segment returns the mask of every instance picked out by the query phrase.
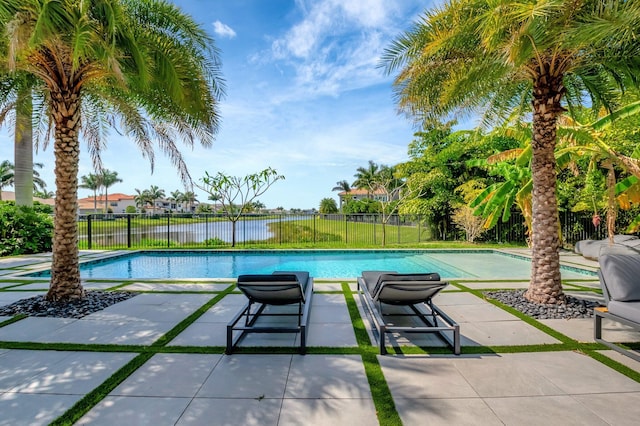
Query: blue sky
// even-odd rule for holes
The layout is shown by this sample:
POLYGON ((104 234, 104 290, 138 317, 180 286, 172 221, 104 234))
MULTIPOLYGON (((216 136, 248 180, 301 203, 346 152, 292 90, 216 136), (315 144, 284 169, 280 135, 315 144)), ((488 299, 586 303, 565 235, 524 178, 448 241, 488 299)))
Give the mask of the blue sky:
MULTIPOLYGON (((258 199, 270 208, 318 208, 321 199, 327 197, 338 198, 332 190, 337 181, 344 179, 352 183, 356 169, 370 161, 391 165, 407 160, 407 148, 416 130, 411 121, 396 112, 391 86, 392 76, 386 76, 377 65, 382 52, 396 36, 407 29, 433 1, 417 0, 389 1, 385 0, 174 0, 175 4, 194 17, 214 38, 221 52, 222 70, 227 89, 220 106, 222 120, 220 129, 212 148, 197 146, 182 151, 194 181, 201 179, 205 172, 242 176, 272 167, 286 177, 258 199)), ((135 193, 134 188, 143 189, 156 184, 167 193, 176 190, 184 191, 176 172, 161 152, 157 152, 154 172, 132 142, 111 130, 103 161, 105 168, 117 171, 123 182, 110 187, 109 192, 135 193)), ((50 190, 54 191, 53 148, 35 154, 34 161, 46 164, 41 173, 50 190)), ((13 136, 6 126, 0 129, 1 160, 8 159, 13 162, 13 136)), ((79 176, 94 172, 83 144, 79 176)), ((79 189, 79 198, 92 195, 89 190, 79 189)), ((196 189, 199 201, 206 201, 206 195, 196 189)))

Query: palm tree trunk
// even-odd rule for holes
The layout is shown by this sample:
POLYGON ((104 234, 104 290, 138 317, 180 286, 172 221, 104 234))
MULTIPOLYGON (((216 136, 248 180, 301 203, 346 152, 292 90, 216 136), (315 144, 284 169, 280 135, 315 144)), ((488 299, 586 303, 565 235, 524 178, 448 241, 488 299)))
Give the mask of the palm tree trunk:
POLYGON ((15 201, 16 205, 33 206, 33 134, 31 117, 32 115, 32 98, 30 92, 27 90, 19 92, 17 97, 16 120, 14 143, 15 147, 14 152, 14 170, 15 192, 15 201))
POLYGON ((534 81, 532 158, 531 166, 533 183, 532 210, 532 262, 531 281, 525 296, 529 301, 547 304, 557 304, 565 301, 561 283, 559 247, 560 247, 556 190, 556 162, 554 153, 556 142, 557 116, 563 112, 560 101, 564 92, 562 84, 562 76, 553 76, 545 74, 534 81))
POLYGON ((77 200, 79 156, 78 130, 80 117, 78 96, 74 94, 65 96, 52 94, 52 114, 55 124, 55 136, 54 147, 56 192, 52 267, 51 274, 51 283, 46 298, 53 301, 66 301, 83 297, 84 292, 80 280, 78 254, 78 235, 77 222, 78 204, 77 200))

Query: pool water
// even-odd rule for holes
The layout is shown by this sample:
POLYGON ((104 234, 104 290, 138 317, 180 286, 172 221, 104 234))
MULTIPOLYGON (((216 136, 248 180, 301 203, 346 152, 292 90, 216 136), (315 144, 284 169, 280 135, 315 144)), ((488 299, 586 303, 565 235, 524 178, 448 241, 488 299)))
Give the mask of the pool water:
MULTIPOLYGON (((139 252, 104 260, 83 263, 80 268, 82 278, 137 279, 170 278, 234 278, 241 274, 268 274, 275 270, 288 271, 303 270, 318 278, 346 278, 359 276, 363 270, 392 270, 404 273, 415 273, 436 272, 445 278, 529 279, 531 267, 528 259, 515 257, 491 251, 406 251, 369 250, 353 251, 325 250, 321 251, 277 251, 242 252, 188 252, 178 251, 139 252)), ((562 269, 562 278, 593 278, 593 273, 587 271, 583 273, 570 269, 562 269)))

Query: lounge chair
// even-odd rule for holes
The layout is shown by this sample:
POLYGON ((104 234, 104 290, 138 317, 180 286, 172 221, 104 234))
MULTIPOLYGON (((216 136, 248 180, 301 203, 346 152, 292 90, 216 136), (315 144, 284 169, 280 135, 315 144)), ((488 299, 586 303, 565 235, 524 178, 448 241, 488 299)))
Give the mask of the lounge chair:
POLYGON ((306 350, 306 336, 313 289, 313 281, 308 272, 299 272, 277 271, 270 275, 240 275, 237 280, 237 288, 247 296, 248 301, 227 325, 227 338, 226 353, 231 354, 241 339, 248 333, 300 333, 300 353, 304 354, 306 350), (297 318, 297 324, 280 323, 265 325, 256 325, 259 318, 269 316, 293 316, 297 318), (292 305, 297 303, 298 307, 297 313, 269 312, 263 312, 268 305, 292 305), (234 334, 237 330, 241 333, 234 338, 234 334))
POLYGON ((636 247, 640 245, 640 240, 636 235, 615 234, 612 243, 609 238, 607 238, 600 240, 582 240, 577 242, 574 248, 574 252, 582 255, 582 256, 591 260, 598 260, 600 253, 610 247, 620 246, 636 247))
POLYGON ((600 269, 598 273, 605 301, 607 307, 599 307, 594 309, 594 340, 640 362, 640 352, 625 349, 617 344, 602 339, 602 319, 606 318, 629 326, 636 331, 640 331, 640 282, 638 278, 640 274, 640 254, 630 249, 614 248, 602 253, 599 259, 600 269))
POLYGON ((385 342, 387 333, 401 332, 418 333, 437 333, 452 347, 456 355, 460 355, 460 338, 459 325, 435 305, 431 300, 449 284, 441 280, 437 273, 419 274, 400 274, 394 271, 364 271, 357 281, 358 294, 369 312, 378 333, 380 353, 387 354, 385 342), (417 317, 423 325, 407 326, 396 325, 384 319, 395 316, 417 317), (410 308, 411 312, 397 314, 383 313, 384 304, 404 306, 410 308), (452 336, 444 332, 451 332, 452 336))

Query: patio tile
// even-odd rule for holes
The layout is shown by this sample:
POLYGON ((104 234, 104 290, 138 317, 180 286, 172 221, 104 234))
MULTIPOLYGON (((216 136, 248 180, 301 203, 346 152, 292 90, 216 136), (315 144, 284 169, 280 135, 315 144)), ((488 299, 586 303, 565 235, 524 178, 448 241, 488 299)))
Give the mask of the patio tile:
POLYGON ((351 324, 351 319, 345 302, 342 306, 322 305, 318 305, 312 304, 309 320, 311 324, 316 323, 343 323, 351 324))
MULTIPOLYGON (((464 292, 441 292, 435 297, 434 297, 433 301, 438 307, 442 307, 454 305, 463 305, 482 304, 486 304, 486 301, 470 293, 464 292)), ((446 308, 442 310, 446 312, 446 308)))
POLYGON ((119 285, 122 283, 114 282, 95 282, 92 281, 88 282, 83 282, 82 284, 85 289, 92 290, 105 290, 119 285))
POLYGON ((453 398, 479 398, 477 393, 462 374, 455 366, 453 362, 453 357, 436 357, 426 356, 414 357, 392 356, 377 356, 393 398, 423 399, 428 398, 448 399, 453 398))
POLYGON ((45 337, 64 327, 79 320, 76 319, 58 318, 32 317, 28 317, 21 320, 0 328, 0 341, 17 341, 21 342, 30 341, 39 341, 40 337, 45 337))
POLYGON ((461 426, 473 426, 484 425, 482 426, 505 425, 482 399, 476 398, 436 399, 394 398, 395 405, 403 424, 408 425, 417 425, 421 424, 433 426, 448 426, 452 425, 461 426))
MULTIPOLYGON (((325 323, 321 324, 317 323, 310 323, 307 335, 307 346, 324 347, 356 347, 357 343, 352 324, 349 322, 348 324, 336 323, 325 323)), ((295 344, 298 345, 301 337, 297 335, 295 344)))
POLYGON ((640 373, 640 361, 637 361, 616 351, 612 350, 603 350, 598 352, 600 353, 615 361, 616 361, 634 370, 635 371, 640 373))
POLYGON ((482 304, 447 306, 445 313, 460 324, 469 323, 503 321, 511 321, 518 320, 517 317, 489 303, 486 302, 482 304))
POLYGON ((547 344, 556 344, 561 342, 556 339, 541 331, 534 327, 519 320, 513 321, 504 321, 469 323, 464 323, 460 329, 462 346, 479 346, 477 345, 492 346, 526 345, 547 344))
POLYGON ((529 281, 515 281, 507 282, 501 281, 497 282, 461 282, 461 284, 471 289, 479 290, 488 289, 526 289, 529 285, 529 281))
POLYGON ((52 366, 66 358, 70 355, 71 352, 53 351, 7 350, 0 354, 0 392, 5 392, 47 371, 52 366))
POLYGON ((49 282, 35 282, 33 283, 28 283, 20 285, 17 287, 12 288, 11 290, 20 290, 20 291, 24 290, 43 291, 41 292, 48 291, 49 287, 49 282))
POLYGON ((319 306, 317 307, 326 306, 345 306, 346 302, 343 294, 314 294, 312 300, 312 306, 319 306))
POLYGON ((12 388, 10 392, 49 394, 61 394, 84 395, 102 383, 116 371, 137 355, 132 353, 116 353, 82 352, 74 353, 66 352, 67 356, 59 362, 50 364, 38 375, 22 381, 19 385, 12 388))
POLYGON ((40 394, 8 393, 0 393, 0 426, 6 426, 25 425, 34 426, 47 425, 63 414, 82 397, 79 395, 62 395, 40 394))
MULTIPOLYGON (((102 425, 106 426, 121 425, 151 426, 174 425, 178 420, 190 402, 191 398, 143 397, 107 396, 96 405, 75 424, 80 425, 102 425)), ((208 418, 209 424, 212 418, 208 418)))
POLYGON ((285 392, 285 398, 372 398, 361 357, 356 355, 308 355, 304 356, 294 355, 285 392))
POLYGON ((279 424, 284 425, 299 425, 303 426, 310 425, 319 426, 324 425, 328 426, 341 425, 361 425, 366 426, 378 424, 375 407, 373 403, 372 399, 285 399, 282 403, 282 407, 279 424))
POLYGON ((605 426, 609 424, 596 416, 582 404, 572 397, 567 395, 560 395, 556 396, 519 397, 505 398, 484 398, 486 403, 506 425, 528 426, 551 425, 576 426, 605 426))
POLYGON ((215 323, 207 322, 208 323, 196 321, 183 331, 175 338, 169 342, 167 346, 226 346, 226 322, 215 323))
POLYGON ((263 426, 278 425, 278 421, 282 400, 280 399, 234 399, 196 398, 189 405, 176 424, 176 426, 209 426, 213 424, 215 418, 215 425, 226 426, 263 426))
POLYGON ((283 397, 292 360, 292 355, 244 355, 243 354, 222 357, 197 393, 197 398, 241 398, 258 400, 283 397))
POLYGON ((633 380, 621 374, 601 363, 587 356, 574 352, 544 352, 535 354, 508 354, 513 357, 522 359, 527 368, 533 369, 544 376, 567 394, 593 394, 625 392, 640 392, 640 383, 633 380))
POLYGON ((24 292, 20 291, 13 291, 9 290, 0 292, 0 306, 8 305, 20 300, 44 294, 46 292, 42 291, 38 292, 34 291, 28 291, 24 292))
POLYGON ((571 338, 580 342, 594 342, 594 320, 591 318, 576 318, 572 319, 541 319, 537 321, 571 338))
POLYGON ((21 282, 11 281, 7 281, 5 282, 0 282, 0 289, 3 288, 10 287, 19 288, 21 287, 13 287, 16 286, 21 286, 25 284, 21 282))
POLYGON ((140 396, 163 397, 194 397, 220 359, 222 355, 180 354, 156 354, 111 392, 110 396, 140 396))
POLYGON ((580 395, 575 395, 574 398, 590 410, 597 416, 603 419, 607 424, 619 426, 633 426, 637 424, 640 417, 640 393, 618 393, 602 394, 580 395))

